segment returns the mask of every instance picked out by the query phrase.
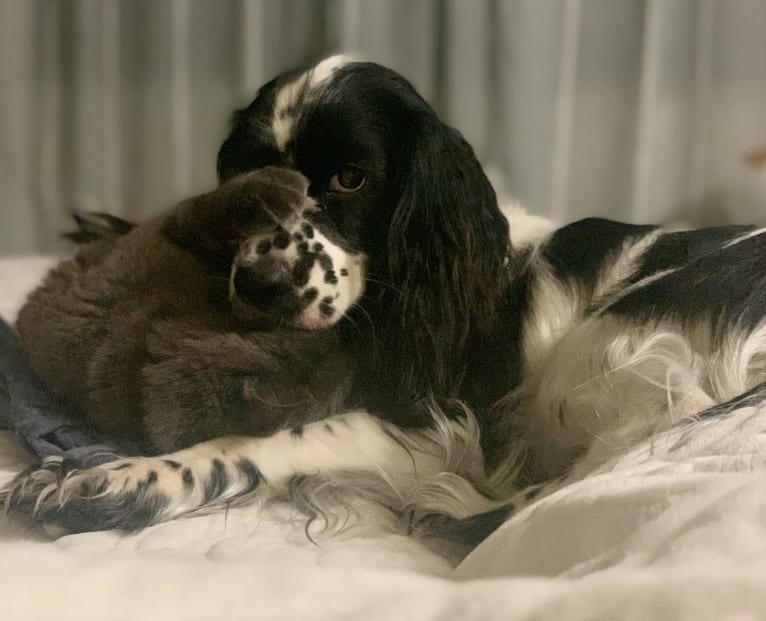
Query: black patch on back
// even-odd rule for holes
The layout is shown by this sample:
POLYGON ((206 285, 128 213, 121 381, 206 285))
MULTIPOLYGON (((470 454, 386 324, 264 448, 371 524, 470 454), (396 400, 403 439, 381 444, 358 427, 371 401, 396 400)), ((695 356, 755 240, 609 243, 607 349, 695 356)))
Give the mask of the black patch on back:
POLYGON ((648 248, 641 258, 637 272, 629 281, 633 283, 664 270, 681 267, 706 255, 718 252, 724 244, 745 234, 754 228, 750 226, 728 226, 662 234, 652 246, 648 248))
POLYGON ((542 255, 551 265, 557 278, 571 281, 592 291, 602 270, 607 263, 618 256, 625 243, 630 240, 637 240, 659 227, 648 225, 632 225, 600 218, 586 218, 557 230, 543 248, 542 255))
POLYGON ((301 425, 295 425, 297 426, 293 426, 290 430, 291 435, 300 437, 303 436, 304 431, 304 427, 301 425))
POLYGON ((180 463, 174 460, 168 459, 162 459, 163 463, 165 464, 173 470, 177 470, 180 469, 181 465, 180 463))
POLYGON ((741 329, 751 330, 766 317, 766 235, 759 235, 728 247, 695 256, 688 264, 626 295, 609 306, 605 312, 625 317, 638 322, 654 320, 664 317, 670 317, 684 324, 699 320, 710 321, 716 339, 722 339, 735 326, 741 329))

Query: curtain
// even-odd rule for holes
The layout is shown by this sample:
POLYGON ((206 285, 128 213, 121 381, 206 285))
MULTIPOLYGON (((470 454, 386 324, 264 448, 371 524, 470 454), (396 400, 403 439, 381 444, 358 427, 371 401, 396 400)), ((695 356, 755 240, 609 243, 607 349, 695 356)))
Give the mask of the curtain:
POLYGON ((753 165, 747 155, 766 147, 766 1, 747 0, 0 0, 0 254, 56 251, 72 209, 107 211, 135 221, 215 184, 215 155, 234 109, 246 105, 260 84, 284 70, 304 66, 339 50, 391 66, 409 78, 448 123, 460 129, 475 148, 500 192, 523 201, 531 211, 565 222, 591 215, 634 221, 706 223, 764 221, 766 212, 766 167, 753 165))

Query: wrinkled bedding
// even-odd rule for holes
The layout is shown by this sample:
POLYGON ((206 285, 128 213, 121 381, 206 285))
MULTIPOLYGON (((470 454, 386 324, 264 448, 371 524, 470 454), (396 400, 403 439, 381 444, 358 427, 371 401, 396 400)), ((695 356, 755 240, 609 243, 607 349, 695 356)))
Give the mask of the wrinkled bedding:
MULTIPOLYGON (((155 619, 444 620, 497 619, 766 619, 766 407, 750 408, 700 425, 674 429, 630 450, 616 447, 614 460, 587 478, 537 502, 508 521, 455 568, 441 555, 412 539, 385 532, 309 542, 287 507, 242 508, 163 523, 134 535, 109 532, 72 535, 53 540, 31 526, 0 515, 0 588, 3 619, 151 620, 155 619)), ((11 321, 26 292, 39 280, 50 262, 45 259, 0 259, 0 314, 11 321)), ((0 484, 8 480, 31 459, 9 433, 0 433, 0 484)))

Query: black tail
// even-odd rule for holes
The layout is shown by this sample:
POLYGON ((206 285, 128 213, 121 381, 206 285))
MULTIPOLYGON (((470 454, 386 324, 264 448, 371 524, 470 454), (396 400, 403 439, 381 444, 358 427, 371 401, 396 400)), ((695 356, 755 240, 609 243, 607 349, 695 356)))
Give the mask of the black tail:
POLYGON ((756 405, 766 400, 766 381, 757 385, 753 388, 723 403, 711 407, 702 411, 688 421, 691 422, 713 418, 728 414, 740 408, 751 407, 756 405))
POLYGON ((413 531, 430 538, 437 538, 458 543, 473 548, 484 540, 511 516, 516 506, 512 503, 508 503, 495 509, 465 518, 459 519, 440 513, 431 513, 424 516, 414 525, 413 531))

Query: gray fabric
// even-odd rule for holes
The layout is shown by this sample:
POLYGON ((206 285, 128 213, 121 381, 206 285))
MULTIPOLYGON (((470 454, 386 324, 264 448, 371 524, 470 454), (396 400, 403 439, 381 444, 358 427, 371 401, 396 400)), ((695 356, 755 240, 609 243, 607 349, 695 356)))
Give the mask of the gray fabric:
POLYGON ((744 163, 746 152, 766 145, 766 7, 762 0, 179 0, 0 0, 0 254, 53 250, 69 209, 109 211, 127 218, 139 218, 214 184, 215 155, 232 108, 245 104, 259 84, 281 70, 309 63, 336 50, 353 50, 363 57, 390 65, 408 76, 449 122, 464 131, 499 184, 537 212, 566 221, 592 214, 638 221, 764 221, 766 176, 744 163))
MULTIPOLYGON (((61 457, 74 467, 88 467, 116 459, 118 455, 117 447, 106 443, 95 434, 81 428, 68 418, 63 407, 44 387, 29 368, 12 329, 0 318, 0 430, 11 430, 32 454, 41 459, 51 456, 61 457)), ((136 452, 135 446, 126 452, 136 452)), ((122 447, 124 455, 126 447, 122 447)))

